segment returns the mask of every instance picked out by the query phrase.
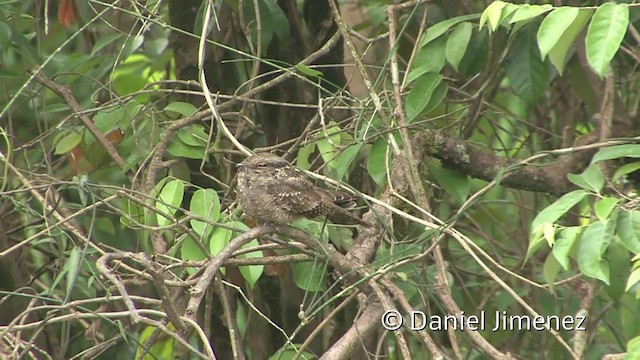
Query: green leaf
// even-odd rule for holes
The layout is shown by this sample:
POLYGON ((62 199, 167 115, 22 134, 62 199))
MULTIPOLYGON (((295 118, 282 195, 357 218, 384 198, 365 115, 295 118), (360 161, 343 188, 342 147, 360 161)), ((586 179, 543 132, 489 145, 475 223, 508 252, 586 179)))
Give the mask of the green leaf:
POLYGON ((409 122, 419 115, 428 105, 433 92, 442 80, 442 75, 435 73, 428 73, 418 78, 418 79, 407 97, 406 104, 406 115, 409 122))
POLYGON ((178 130, 176 134, 181 141, 188 146, 203 148, 207 146, 209 136, 204 129, 204 126, 200 124, 192 124, 178 130))
POLYGON ((440 105, 441 105, 448 92, 449 85, 445 82, 440 82, 434 90, 431 95, 429 102, 424 109, 422 113, 428 114, 432 111, 436 109, 440 105))
POLYGON ((592 191, 597 193, 601 190, 604 185, 604 176, 600 169, 597 165, 591 165, 581 174, 578 175, 569 173, 567 176, 569 181, 578 186, 584 189, 592 191))
POLYGON ((561 76, 563 73, 566 57, 569 50, 572 46, 576 38, 580 34, 590 18, 593 11, 589 9, 580 9, 576 18, 575 19, 558 39, 555 45, 550 51, 548 55, 551 62, 558 71, 561 76))
POLYGON ((315 360, 319 357, 308 351, 303 351, 301 354, 299 350, 301 348, 301 344, 290 344, 285 345, 285 348, 279 350, 271 356, 270 356, 268 360, 293 360, 297 359, 304 360, 315 360))
MULTIPOLYGON (((638 268, 631 272, 631 273, 627 281, 625 289, 625 292, 627 292, 635 285, 640 281, 640 268, 638 268)), ((633 357, 630 359, 635 359, 640 358, 640 345, 637 350, 637 357, 633 357)))
POLYGON ((640 358, 640 336, 637 336, 629 341, 627 344, 627 352, 624 358, 624 360, 636 360, 640 358))
POLYGON ((612 182, 614 183, 616 182, 622 177, 639 169, 640 169, 640 162, 636 162, 628 164, 627 164, 619 168, 615 173, 612 178, 612 182))
POLYGON ((629 253, 625 247, 616 238, 612 238, 613 242, 608 246, 607 257, 610 268, 610 276, 609 276, 611 284, 605 288, 605 293, 615 301, 619 301, 621 296, 625 293, 625 289, 624 285, 631 270, 630 267, 630 258, 629 253))
POLYGON ((309 76, 313 78, 322 77, 323 73, 317 70, 313 69, 306 65, 300 63, 296 65, 295 64, 295 68, 303 74, 309 76))
MULTIPOLYGON (((243 277, 248 283, 250 288, 253 289, 256 283, 263 273, 264 265, 251 265, 249 266, 240 266, 239 269, 243 277)), ((262 251, 254 251, 252 252, 239 255, 238 254, 238 258, 242 258, 246 259, 253 258, 260 258, 264 256, 262 251)), ((258 240, 254 239, 248 243, 242 246, 242 248, 249 248, 259 246, 258 240)))
MULTIPOLYGON (((182 202, 184 194, 184 182, 177 179, 175 179, 168 182, 162 189, 156 201, 156 209, 165 214, 174 215, 182 202)), ((157 221, 159 226, 166 226, 173 222, 172 220, 167 218, 160 213, 156 214, 157 221)))
POLYGON ((423 37, 420 43, 420 47, 424 46, 443 35, 448 29, 457 24, 464 21, 468 21, 477 19, 481 16, 477 14, 471 14, 457 17, 440 22, 428 28, 423 37))
POLYGON ((71 131, 70 133, 64 136, 61 140, 57 142, 54 154, 59 155, 66 154, 77 146, 82 140, 84 132, 71 131))
POLYGON ((176 113, 184 117, 194 114, 198 110, 193 104, 184 102, 172 102, 165 107, 163 111, 172 113, 176 113))
POLYGON ((575 20, 579 12, 579 8, 564 6, 555 9, 545 17, 540 26, 537 33, 537 39, 540 53, 543 60, 551 50, 564 35, 564 33, 571 25, 575 20))
POLYGON ((186 144, 181 140, 177 137, 173 137, 170 142, 167 148, 167 152, 171 155, 176 157, 180 157, 200 160, 205 156, 205 152, 203 147, 199 146, 190 146, 186 144))
POLYGON ((640 158, 640 145, 636 144, 628 144, 626 145, 622 145, 614 146, 602 149, 596 153, 591 162, 591 164, 595 164, 596 162, 614 159, 626 157, 636 158, 640 158))
POLYGON ((608 219, 611 212, 615 209, 617 204, 619 200, 618 198, 610 197, 606 197, 599 200, 595 203, 594 208, 596 215, 598 219, 604 222, 608 219))
POLYGON ((606 73, 610 62, 618 50, 623 39, 626 33, 629 20, 629 10, 627 4, 617 4, 612 2, 608 2, 598 7, 592 19, 585 39, 586 45, 587 58, 588 62, 595 72, 602 78, 606 73))
POLYGON ((445 53, 447 61, 451 64, 454 69, 458 72, 458 67, 467 49, 472 33, 472 25, 468 22, 464 22, 457 25, 450 35, 447 41, 445 53))
POLYGON ((540 56, 536 38, 537 29, 534 22, 516 34, 505 65, 510 86, 515 94, 521 98, 531 102, 535 102, 543 95, 546 90, 549 76, 547 66, 540 56))
POLYGON ((547 257, 543 266, 543 277, 553 292, 553 284, 556 278, 562 267, 555 257, 551 253, 547 257))
POLYGON ((495 31, 500 24, 502 9, 508 4, 502 1, 498 0, 490 4, 483 12, 480 19, 479 23, 479 27, 482 28, 485 23, 488 23, 489 31, 495 31))
POLYGON ((599 221, 595 221, 588 226, 581 237, 577 260, 581 272, 586 276, 601 280, 608 285, 610 284, 609 274, 610 270, 608 261, 603 257, 612 239, 612 235, 605 223, 599 221))
POLYGON ((76 284, 77 275, 82 261, 82 256, 83 250, 75 246, 71 250, 69 256, 65 265, 66 270, 66 288, 67 298, 70 298, 72 291, 76 284))
POLYGON ((376 138, 376 140, 372 146, 367 159, 367 170, 372 179, 381 187, 386 181, 387 164, 390 168, 392 159, 391 150, 387 155, 388 146, 385 137, 381 136, 376 138))
POLYGON ((91 57, 95 57, 98 52, 105 47, 124 36, 125 35, 121 33, 117 33, 108 35, 105 33, 106 34, 102 34, 102 36, 98 37, 91 51, 90 56, 91 57))
POLYGON ((432 174, 436 181, 445 191, 447 193, 453 197, 457 204, 463 204, 468 197, 470 189, 469 177, 461 172, 447 169, 439 166, 435 166, 428 164, 429 173, 432 174))
POLYGON ((294 283, 300 288, 304 290, 314 292, 325 291, 326 289, 327 271, 325 267, 318 263, 304 262, 292 264, 292 270, 294 283))
MULTIPOLYGON (((224 249, 231 239, 233 235, 233 231, 225 228, 220 227, 216 227, 211 236, 209 240, 209 250, 211 255, 215 256, 219 254, 222 249, 224 249)), ((232 224, 228 223, 226 225, 232 226, 232 224)))
MULTIPOLYGON (((147 343, 156 330, 156 327, 148 326, 140 334, 138 344, 140 344, 136 349, 136 353, 135 358, 147 360, 152 359, 163 360, 174 359, 173 352, 175 345, 175 341, 172 337, 166 336, 159 336, 147 350, 142 345, 147 345, 147 343), (143 357, 141 354, 147 354, 143 357)), ((168 327, 172 330, 175 330, 173 326, 170 323, 168 327)), ((162 333, 159 329, 158 332, 162 333)))
MULTIPOLYGON (((186 261, 200 261, 206 259, 206 255, 196 243, 197 240, 192 239, 190 236, 186 235, 184 239, 181 244, 180 251, 181 260, 186 261)), ((186 271, 190 274, 194 274, 197 269, 189 267, 186 271)))
POLYGON ((446 40, 443 38, 431 43, 427 46, 418 50, 415 57, 412 68, 406 78, 404 86, 407 86, 417 79, 430 72, 437 73, 441 71, 445 63, 446 53, 446 40))
POLYGON ((341 128, 333 120, 327 124, 326 131, 322 131, 318 133, 318 140, 316 141, 316 145, 324 162, 331 168, 335 170, 336 168, 336 162, 337 150, 341 143, 341 128))
POLYGON ((509 21, 510 24, 526 21, 534 18, 544 13, 552 10, 553 6, 549 4, 539 5, 534 5, 524 4, 519 7, 509 21))
POLYGON ((569 255, 575 242, 576 241, 581 230, 581 227, 576 226, 574 227, 569 227, 562 230, 559 235, 553 246, 552 253, 555 257, 558 262, 565 270, 569 270, 569 255))
POLYGON ((361 143, 358 143, 351 145, 341 151, 335 158, 335 160, 330 162, 329 165, 336 170, 336 178, 340 180, 344 178, 351 164, 364 144, 361 143))
POLYGON ((311 168, 310 167, 309 158, 316 148, 316 143, 309 143, 302 147, 301 147, 296 158, 296 166, 301 169, 307 170, 311 168))
POLYGON ((535 232, 542 224, 549 223, 554 223, 574 206, 582 200, 589 193, 583 190, 576 190, 562 196, 552 204, 544 209, 536 216, 531 225, 532 232, 535 232))
MULTIPOLYGON (((211 222, 215 222, 219 219, 221 205, 217 192, 212 189, 200 189, 193 194, 190 204, 190 212, 197 216, 207 219, 211 222)), ((194 219, 190 221, 190 225, 196 233, 202 237, 209 231, 210 231, 213 226, 203 221, 194 219)))
POLYGON ((618 218, 617 233, 623 245, 630 251, 636 254, 640 253, 640 211, 636 210, 630 211, 621 209, 618 218))

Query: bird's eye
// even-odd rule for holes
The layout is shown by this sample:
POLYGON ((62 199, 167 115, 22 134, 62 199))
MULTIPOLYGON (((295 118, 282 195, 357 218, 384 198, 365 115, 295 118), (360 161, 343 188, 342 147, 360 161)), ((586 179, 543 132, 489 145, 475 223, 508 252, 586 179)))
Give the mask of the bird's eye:
POLYGON ((260 163, 256 165, 260 168, 264 168, 267 167, 267 164, 265 163, 260 163))

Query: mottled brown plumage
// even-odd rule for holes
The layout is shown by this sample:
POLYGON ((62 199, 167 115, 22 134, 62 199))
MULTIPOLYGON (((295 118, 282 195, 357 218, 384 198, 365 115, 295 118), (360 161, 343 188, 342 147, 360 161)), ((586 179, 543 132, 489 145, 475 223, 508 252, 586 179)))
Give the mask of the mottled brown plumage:
POLYGON ((286 225, 301 217, 311 218, 329 215, 336 215, 365 226, 371 227, 371 225, 342 208, 355 204, 351 196, 341 193, 334 193, 317 187, 299 170, 292 166, 284 159, 276 155, 267 153, 262 153, 247 157, 242 163, 238 164, 237 197, 245 213, 258 223, 265 224, 286 225))

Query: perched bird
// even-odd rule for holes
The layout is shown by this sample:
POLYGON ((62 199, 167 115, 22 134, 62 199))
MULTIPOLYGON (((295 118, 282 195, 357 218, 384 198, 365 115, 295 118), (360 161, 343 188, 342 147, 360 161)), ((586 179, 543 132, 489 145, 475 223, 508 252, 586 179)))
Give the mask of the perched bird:
POLYGON ((317 187, 298 169, 289 164, 286 160, 276 155, 268 153, 261 153, 247 157, 243 162, 238 164, 237 197, 245 213, 256 222, 262 224, 285 225, 289 224, 294 220, 304 217, 311 218, 330 215, 340 217, 367 227, 373 226, 343 208, 355 204, 351 197, 338 192, 334 193, 317 187))

